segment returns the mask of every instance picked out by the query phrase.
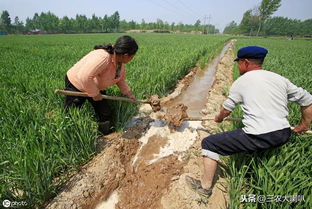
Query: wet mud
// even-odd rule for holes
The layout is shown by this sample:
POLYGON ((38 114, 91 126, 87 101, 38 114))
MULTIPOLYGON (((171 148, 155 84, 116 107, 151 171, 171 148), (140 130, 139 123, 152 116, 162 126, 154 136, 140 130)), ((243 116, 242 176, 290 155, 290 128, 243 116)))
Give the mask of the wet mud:
POLYGON ((122 188, 117 192, 121 195, 118 203, 116 206, 117 209, 125 209, 134 208, 138 209, 155 208, 160 208, 160 200, 169 185, 174 177, 183 173, 183 166, 185 163, 178 160, 176 156, 171 155, 156 162, 149 165, 145 165, 141 160, 135 172, 132 172, 130 167, 125 177, 119 185, 122 188))
POLYGON ((188 107, 181 103, 169 108, 168 108, 164 117, 164 120, 169 124, 167 125, 171 125, 175 128, 182 126, 182 124, 184 121, 184 119, 188 117, 187 112, 188 107))

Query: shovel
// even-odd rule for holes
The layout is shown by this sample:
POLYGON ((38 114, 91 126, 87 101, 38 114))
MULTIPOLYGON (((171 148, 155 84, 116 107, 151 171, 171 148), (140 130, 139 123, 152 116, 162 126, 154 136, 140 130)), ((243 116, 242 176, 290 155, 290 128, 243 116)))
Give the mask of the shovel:
MULTIPOLYGON (((83 92, 79 92, 66 90, 62 90, 56 89, 55 92, 57 94, 72 96, 78 96, 85 97, 89 97, 87 93, 83 92)), ((153 100, 155 101, 149 100, 135 100, 139 103, 151 104, 153 110, 155 111, 156 110, 158 111, 160 108, 160 101, 153 100)), ((104 95, 102 93, 102 98, 104 99, 120 101, 133 102, 133 100, 129 98, 123 97, 112 96, 104 95)))
MULTIPOLYGON (((185 121, 203 121, 210 120, 214 120, 214 118, 208 118, 192 117, 187 117, 182 119, 185 121)), ((239 118, 225 118, 224 120, 231 121, 235 121, 240 122, 243 120, 239 118)))
MULTIPOLYGON (((183 118, 184 121, 201 121, 210 120, 214 120, 214 118, 208 118, 192 117, 186 117, 188 118, 183 118)), ((240 122, 243 120, 240 118, 224 118, 224 120, 231 121, 235 121, 240 122)), ((312 130, 308 130, 306 131, 305 131, 301 134, 311 134, 312 136, 312 130)), ((290 127, 292 131, 293 129, 294 131, 294 127, 290 127)))
MULTIPOLYGON (((78 96, 85 97, 89 97, 87 93, 81 92, 72 91, 66 90, 62 90, 56 89, 55 92, 57 94, 72 96, 78 96)), ((112 100, 123 101, 132 102, 133 100, 129 98, 123 97, 112 96, 104 95, 102 93, 102 98, 105 99, 112 100)), ((149 105, 149 101, 143 100, 136 100, 137 102, 142 103, 148 103, 149 105)))

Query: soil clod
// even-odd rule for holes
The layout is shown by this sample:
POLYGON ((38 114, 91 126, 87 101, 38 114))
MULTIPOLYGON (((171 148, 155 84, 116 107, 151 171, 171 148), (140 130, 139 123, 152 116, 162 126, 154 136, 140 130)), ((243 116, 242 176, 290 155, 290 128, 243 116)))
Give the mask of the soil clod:
POLYGON ((181 126, 184 120, 184 119, 188 117, 186 110, 187 110, 187 106, 184 106, 186 105, 180 103, 168 109, 164 117, 165 121, 170 125, 174 126, 176 128, 181 126))
POLYGON ((158 96, 159 95, 152 95, 149 100, 149 102, 151 106, 153 111, 156 112, 160 110, 161 109, 160 100, 158 96))

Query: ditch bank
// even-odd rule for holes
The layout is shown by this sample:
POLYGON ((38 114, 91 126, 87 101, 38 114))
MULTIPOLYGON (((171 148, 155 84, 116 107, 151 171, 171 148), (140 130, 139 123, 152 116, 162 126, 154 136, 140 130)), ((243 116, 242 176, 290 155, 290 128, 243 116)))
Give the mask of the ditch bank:
MULTIPOLYGON (((141 105, 138 117, 134 118, 125 132, 111 134, 100 139, 98 145, 99 153, 88 163, 82 167, 78 174, 72 177, 59 193, 45 208, 50 209, 76 209, 84 208, 89 209, 93 208, 100 209, 121 209, 176 208, 194 209, 209 208, 226 208, 228 200, 226 182, 221 173, 217 177, 212 196, 208 199, 202 197, 187 187, 185 180, 186 174, 200 179, 202 170, 200 150, 201 139, 218 129, 218 125, 212 121, 184 121, 181 127, 174 129, 160 119, 166 110, 174 104, 197 98, 198 93, 205 97, 200 101, 201 105, 193 101, 197 105, 197 109, 190 108, 189 116, 198 116, 213 117, 218 111, 225 98, 223 94, 231 83, 232 79, 233 59, 234 59, 233 50, 234 41, 230 41, 225 47, 221 54, 210 63, 206 72, 196 66, 183 80, 179 81, 174 91, 168 96, 161 99, 162 110, 154 113, 149 105, 141 105), (200 93, 192 92, 193 84, 202 82, 198 79, 209 71, 210 75, 210 84, 202 84, 196 87, 204 90, 200 93), (182 93, 190 91, 192 96, 188 98, 182 93), (210 72, 215 68, 217 72, 210 72)), ((185 104, 192 107, 192 104, 185 104)))

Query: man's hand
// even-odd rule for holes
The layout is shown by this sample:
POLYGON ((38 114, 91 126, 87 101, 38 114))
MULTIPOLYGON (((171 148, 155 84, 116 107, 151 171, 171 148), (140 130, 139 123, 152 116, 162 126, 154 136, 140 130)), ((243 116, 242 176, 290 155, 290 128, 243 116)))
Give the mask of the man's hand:
POLYGON ((293 131, 298 134, 301 134, 308 130, 309 130, 309 126, 308 125, 300 124, 296 126, 295 127, 293 131))
POLYGON ((312 104, 308 105, 310 106, 301 106, 301 119, 300 123, 296 126, 295 127, 293 131, 296 133, 300 134, 307 130, 309 130, 310 123, 312 122, 312 104))
POLYGON ((218 123, 221 123, 222 122, 224 118, 221 117, 219 113, 218 115, 215 116, 214 121, 218 123))
POLYGON ((227 110, 226 109, 222 107, 219 114, 215 116, 214 121, 218 123, 221 123, 224 119, 225 118, 230 115, 231 111, 227 110))
POLYGON ((95 101, 99 101, 103 99, 102 94, 100 93, 94 97, 91 98, 95 101))

